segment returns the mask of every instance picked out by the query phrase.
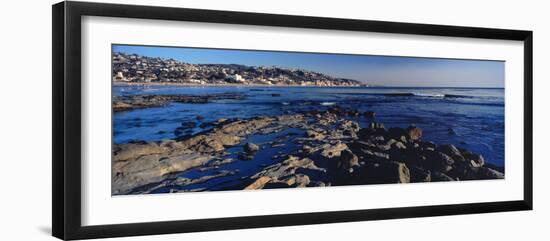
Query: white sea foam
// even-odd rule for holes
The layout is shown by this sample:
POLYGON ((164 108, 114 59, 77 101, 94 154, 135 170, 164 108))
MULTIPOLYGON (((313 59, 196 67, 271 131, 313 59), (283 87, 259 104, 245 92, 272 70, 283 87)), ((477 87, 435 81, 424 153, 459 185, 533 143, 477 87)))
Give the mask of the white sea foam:
POLYGON ((444 98, 445 96, 445 94, 435 93, 413 93, 414 96, 425 97, 444 98))

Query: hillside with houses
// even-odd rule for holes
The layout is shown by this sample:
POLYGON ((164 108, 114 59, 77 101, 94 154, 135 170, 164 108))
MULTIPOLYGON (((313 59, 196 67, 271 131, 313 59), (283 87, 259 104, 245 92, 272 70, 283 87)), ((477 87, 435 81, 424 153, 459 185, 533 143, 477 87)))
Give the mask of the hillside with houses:
POLYGON ((316 72, 299 69, 291 69, 278 67, 254 66, 250 66, 234 64, 193 64, 181 62, 173 59, 158 58, 122 53, 113 53, 112 58, 112 71, 113 81, 118 82, 153 83, 175 83, 201 85, 255 85, 278 86, 364 86, 366 85, 354 79, 337 78, 316 72))

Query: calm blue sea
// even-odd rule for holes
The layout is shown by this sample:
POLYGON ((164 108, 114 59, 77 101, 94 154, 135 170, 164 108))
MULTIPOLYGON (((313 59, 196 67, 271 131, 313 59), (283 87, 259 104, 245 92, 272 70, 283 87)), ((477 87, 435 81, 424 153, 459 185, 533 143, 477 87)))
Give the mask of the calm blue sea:
MULTIPOLYGON (((114 143, 124 143, 134 140, 154 141, 175 138, 174 130, 184 122, 190 121, 197 122, 198 126, 187 131, 191 134, 201 131, 200 123, 214 121, 220 118, 247 118, 262 115, 276 115, 314 109, 321 110, 334 106, 353 108, 363 111, 376 111, 376 121, 384 123, 386 127, 406 127, 413 123, 424 130, 423 139, 440 144, 452 144, 482 154, 486 161, 504 167, 504 89, 444 88, 386 88, 364 87, 337 88, 315 87, 184 87, 166 86, 131 87, 114 86, 113 91, 114 95, 158 94, 176 94, 195 95, 219 93, 242 93, 246 98, 242 100, 221 100, 205 104, 194 104, 172 103, 167 106, 113 113, 113 133, 114 143), (197 121, 197 114, 205 118, 197 121)), ((366 126, 368 121, 361 117, 359 125, 366 126)))

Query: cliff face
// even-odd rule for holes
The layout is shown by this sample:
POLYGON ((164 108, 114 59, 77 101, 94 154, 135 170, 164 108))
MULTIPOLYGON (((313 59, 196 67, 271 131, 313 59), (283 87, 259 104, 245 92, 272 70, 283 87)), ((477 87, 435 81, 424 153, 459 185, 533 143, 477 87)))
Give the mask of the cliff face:
POLYGON ((363 85, 361 82, 350 79, 336 78, 320 73, 297 69, 288 69, 276 67, 260 67, 231 64, 190 64, 177 61, 172 59, 154 58, 132 54, 118 53, 113 53, 112 58, 112 76, 114 81, 141 82, 168 82, 194 84, 233 84, 276 85, 320 86, 359 86, 363 85))

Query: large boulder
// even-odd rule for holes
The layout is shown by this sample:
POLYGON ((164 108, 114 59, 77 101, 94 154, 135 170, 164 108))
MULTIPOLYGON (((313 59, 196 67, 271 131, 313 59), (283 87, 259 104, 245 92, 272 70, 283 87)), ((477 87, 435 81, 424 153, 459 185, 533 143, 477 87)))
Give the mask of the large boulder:
POLYGON ((358 157, 349 150, 345 149, 346 150, 341 151, 340 157, 335 160, 336 162, 336 168, 345 171, 351 172, 353 171, 352 167, 359 166, 359 161, 358 157))
POLYGON ((454 161, 461 162, 465 161, 465 159, 462 155, 459 149, 455 146, 451 144, 447 144, 449 145, 441 145, 436 148, 436 150, 445 154, 451 157, 454 161))
POLYGON ((419 140, 422 136, 422 129, 419 128, 415 126, 409 126, 406 131, 409 138, 409 139, 414 141, 419 140))
POLYGON ((444 173, 448 172, 453 168, 454 160, 448 155, 444 153, 435 151, 431 152, 429 151, 424 153, 425 157, 426 157, 425 164, 424 166, 433 171, 441 172, 444 173))
POLYGON ((400 140, 404 142, 408 141, 407 140, 407 137, 408 135, 406 130, 402 128, 397 127, 393 127, 389 129, 388 130, 387 134, 388 138, 396 140, 400 140))
POLYGON ((253 143, 246 143, 243 148, 244 152, 250 154, 257 152, 260 148, 259 146, 253 143))
POLYGON ((357 134, 360 139, 363 140, 367 140, 371 138, 371 136, 373 136, 384 135, 386 132, 386 130, 383 123, 377 123, 373 122, 369 124, 369 127, 360 129, 357 134))
POLYGON ((410 168, 409 166, 410 177, 410 181, 413 182, 430 182, 431 180, 431 173, 430 171, 417 166, 411 166, 410 168))
POLYGON ((419 146, 422 150, 431 151, 436 151, 434 150, 438 147, 437 146, 434 142, 429 141, 429 142, 420 141, 422 142, 419 142, 419 146))
POLYGON ((463 155, 465 159, 471 167, 480 167, 484 166, 485 162, 485 161, 482 155, 469 152, 464 152, 463 155))
POLYGON ((449 176, 459 180, 473 180, 477 179, 475 171, 468 163, 464 162, 455 162, 453 166, 453 167, 454 168, 445 174, 449 176))
POLYGON ((411 179, 410 175, 410 171, 404 163, 388 161, 381 161, 376 163, 372 163, 368 165, 362 170, 363 178, 366 183, 373 184, 378 184, 401 183, 409 183, 411 179))
POLYGON ((495 170, 485 167, 479 167, 477 171, 477 175, 479 179, 504 179, 504 174, 495 170))

